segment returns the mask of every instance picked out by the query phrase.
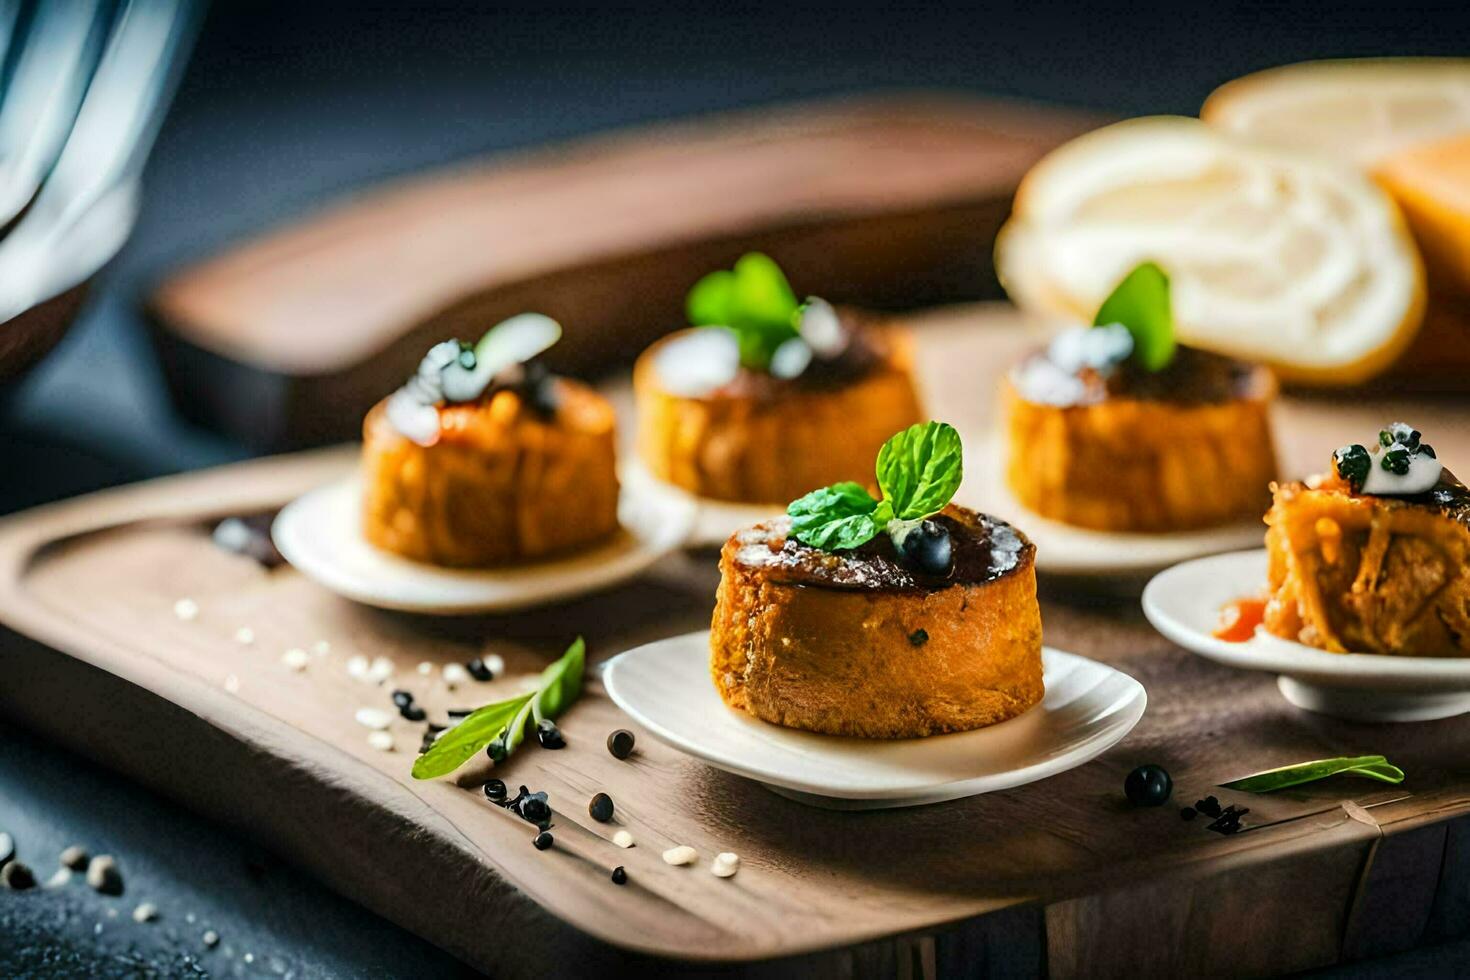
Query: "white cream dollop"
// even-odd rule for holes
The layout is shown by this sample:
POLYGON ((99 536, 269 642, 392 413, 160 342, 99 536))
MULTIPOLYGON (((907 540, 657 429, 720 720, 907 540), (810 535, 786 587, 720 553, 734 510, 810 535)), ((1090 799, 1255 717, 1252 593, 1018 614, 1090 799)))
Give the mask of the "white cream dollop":
POLYGON ((1370 449, 1371 464, 1362 488, 1363 493, 1381 496, 1396 496, 1420 494, 1432 489, 1439 481, 1443 466, 1437 458, 1422 451, 1410 452, 1407 473, 1399 474, 1384 468, 1382 464, 1385 452, 1394 448, 1406 448, 1396 444, 1386 449, 1380 446, 1370 449))
POLYGON ((740 367, 739 345, 733 333, 722 327, 706 327, 693 330, 666 343, 656 354, 655 365, 661 385, 670 394, 683 397, 700 397, 729 383, 738 375, 740 367))

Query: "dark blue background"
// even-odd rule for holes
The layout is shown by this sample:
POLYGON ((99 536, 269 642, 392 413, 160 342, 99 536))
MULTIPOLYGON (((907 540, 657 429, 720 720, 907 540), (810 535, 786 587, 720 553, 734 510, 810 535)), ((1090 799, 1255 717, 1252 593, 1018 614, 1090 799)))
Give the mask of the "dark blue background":
MULTIPOLYGON (((147 173, 145 209, 132 241, 103 277, 75 331, 0 407, 0 512, 110 484, 238 458, 244 450, 174 419, 136 313, 139 298, 169 267, 360 186, 448 161, 671 116, 870 88, 953 88, 1125 113, 1194 112, 1213 86, 1250 70, 1307 58, 1393 54, 1470 54, 1470 23, 1464 2, 1437 5, 1238 3, 1115 6, 1030 3, 976 5, 896 4, 874 11, 855 4, 814 7, 681 4, 660 7, 278 2, 218 4, 208 18, 147 173)), ((49 874, 60 848, 77 840, 117 854, 130 878, 128 897, 107 901, 76 885, 59 892, 0 895, 0 975, 258 974, 308 976, 443 976, 454 967, 445 956, 317 887, 258 851, 185 812, 0 723, 0 828, 17 836, 23 858, 49 874), (127 915, 144 898, 165 909, 161 923, 137 927, 127 915), (234 954, 204 953, 196 937, 211 926, 234 954)), ((1393 969, 1425 969, 1435 960, 1401 960, 1393 969)))

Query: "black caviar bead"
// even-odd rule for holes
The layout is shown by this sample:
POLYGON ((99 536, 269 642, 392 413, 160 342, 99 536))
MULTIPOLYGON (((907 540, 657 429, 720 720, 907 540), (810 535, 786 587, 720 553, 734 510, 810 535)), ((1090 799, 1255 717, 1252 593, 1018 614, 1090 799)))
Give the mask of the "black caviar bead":
POLYGON ((911 645, 916 647, 921 646, 928 642, 929 636, 926 630, 920 628, 909 634, 908 638, 911 645))
POLYGON ((503 761, 507 758, 509 753, 503 736, 491 741, 487 746, 486 753, 489 758, 498 763, 503 761))
POLYGON ((1333 451, 1333 461, 1337 474, 1349 483, 1355 492, 1360 491, 1371 467, 1371 457, 1366 448, 1358 444, 1350 444, 1333 451))
POLYGON ((400 711, 414 703, 414 695, 407 690, 397 689, 392 692, 391 696, 392 702, 400 711))
POLYGON ((1181 818, 1186 821, 1192 821, 1198 813, 1194 808, 1186 806, 1186 807, 1181 808, 1180 813, 1181 818))
POLYGON ((1380 464, 1383 469, 1398 475, 1406 475, 1410 467, 1410 454, 1408 450, 1400 446, 1396 446, 1383 454, 1380 464))
POLYGON ((482 658, 477 657, 467 662, 465 666, 468 672, 476 681, 483 682, 487 682, 493 679, 493 673, 485 664, 482 658))
POLYGON ((547 794, 541 793, 530 794, 520 801, 517 811, 521 817, 529 822, 540 825, 549 822, 551 815, 551 810, 546 798, 547 794))
POLYGON ((1437 458, 1436 454, 1431 445, 1426 443, 1422 443, 1419 448, 1418 452, 1431 458, 1437 458))
POLYGON ((560 749, 565 747, 566 743, 562 734, 556 725, 549 719, 544 719, 537 724, 536 734, 538 741, 543 748, 552 749, 560 749))
POLYGON ((486 782, 483 788, 485 796, 493 802, 502 803, 506 800, 508 793, 506 785, 503 781, 497 778, 492 778, 486 782))
POLYGON ((1160 806, 1168 800, 1172 791, 1172 780, 1166 770, 1156 765, 1143 765, 1132 770, 1125 779, 1125 793, 1130 802, 1138 806, 1160 806))
POLYGON ((1219 803, 1216 797, 1212 795, 1195 802, 1194 807, 1197 811, 1213 818, 1220 816, 1222 811, 1219 803))
POLYGON ((426 710, 419 706, 411 703, 400 708, 400 714, 406 720, 412 722, 422 722, 426 720, 426 710))
POLYGON ((610 754, 619 759, 626 759, 633 751, 635 744, 635 737, 631 731, 624 729, 619 729, 610 733, 607 739, 607 747, 610 754))
POLYGON ((553 835, 548 831, 543 830, 534 837, 533 843, 536 849, 544 851, 552 847, 554 840, 553 835))
POLYGON ((614 884, 621 885, 626 884, 628 877, 624 866, 616 866, 611 873, 611 879, 614 884))
POLYGON ((599 792, 589 802, 589 812, 593 819, 605 823, 612 819, 614 812, 614 804, 608 794, 599 792))

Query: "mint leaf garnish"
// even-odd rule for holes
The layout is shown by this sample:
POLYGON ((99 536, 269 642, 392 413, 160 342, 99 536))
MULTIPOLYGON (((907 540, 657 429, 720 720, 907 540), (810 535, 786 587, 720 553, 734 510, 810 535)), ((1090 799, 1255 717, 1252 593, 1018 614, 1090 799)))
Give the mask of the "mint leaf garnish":
POLYGON ((1117 323, 1122 324, 1134 339, 1133 356, 1144 369, 1154 372, 1164 369, 1172 362, 1176 349, 1168 277, 1158 265, 1152 262, 1145 262, 1132 270, 1103 302, 1094 320, 1094 327, 1117 323))
POLYGON ((892 516, 891 506, 873 499, 862 486, 854 482, 843 482, 811 492, 789 505, 787 513, 792 517, 792 533, 799 540, 813 547, 831 550, 855 548, 876 536, 892 516))
POLYGON ((897 520, 918 521, 943 509, 957 491, 962 479, 962 445, 957 431, 948 424, 931 421, 913 426, 889 439, 880 450, 877 461, 877 480, 885 500, 890 502, 897 520))
POLYGON ((812 547, 828 550, 852 549, 866 543, 883 530, 901 529, 941 511, 950 501, 962 480, 962 448, 958 432, 949 424, 932 421, 910 427, 890 438, 880 450, 876 467, 877 483, 884 497, 876 500, 860 485, 853 482, 838 483, 809 493, 788 506, 787 512, 792 518, 792 537, 812 547))
POLYGON ((1405 777, 1404 771, 1390 764, 1382 754, 1358 757, 1343 757, 1311 761, 1268 770, 1235 780, 1220 784, 1224 788, 1256 793, 1263 793, 1322 779, 1337 774, 1358 776, 1393 784, 1401 783, 1405 777))
POLYGON ((543 717, 554 718, 567 708, 580 693, 585 666, 585 643, 579 636, 561 657, 543 670, 537 689, 529 693, 481 707, 441 735, 428 750, 415 761, 411 773, 416 780, 434 778, 452 772, 493 742, 499 741, 503 750, 501 757, 513 751, 524 738, 527 725, 543 717))
POLYGON ((784 342, 798 336, 796 325, 799 304, 782 270, 772 259, 762 253, 748 253, 739 259, 732 270, 721 270, 706 275, 697 282, 686 297, 686 312, 691 325, 724 327, 734 333, 738 341, 743 366, 757 370, 767 370, 775 350, 784 342))

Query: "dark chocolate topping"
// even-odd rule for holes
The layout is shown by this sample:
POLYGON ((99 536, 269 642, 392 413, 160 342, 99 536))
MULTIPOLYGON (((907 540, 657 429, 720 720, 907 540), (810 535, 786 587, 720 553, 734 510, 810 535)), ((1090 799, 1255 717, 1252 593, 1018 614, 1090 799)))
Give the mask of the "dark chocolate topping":
POLYGON ((937 591, 959 584, 976 585, 999 579, 1033 560, 1034 546, 1018 531, 1002 520, 952 505, 933 519, 950 532, 954 564, 948 576, 929 575, 900 558, 886 532, 853 550, 825 551, 805 545, 788 535, 791 520, 786 517, 775 518, 737 533, 735 537, 740 546, 734 560, 746 566, 767 568, 772 581, 799 586, 860 590, 937 591))

